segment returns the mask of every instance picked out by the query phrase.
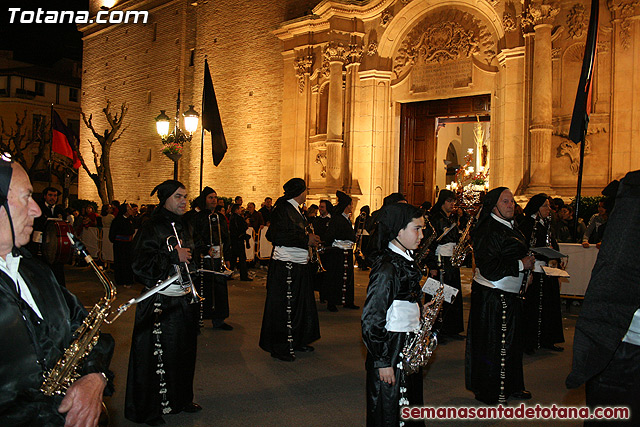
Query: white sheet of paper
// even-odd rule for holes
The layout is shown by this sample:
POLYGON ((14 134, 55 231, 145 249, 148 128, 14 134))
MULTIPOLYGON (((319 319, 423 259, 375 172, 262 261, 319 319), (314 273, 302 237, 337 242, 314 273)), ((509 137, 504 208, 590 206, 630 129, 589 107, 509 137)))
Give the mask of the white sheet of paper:
POLYGON ((561 270, 561 269, 544 266, 542 266, 542 268, 544 272, 547 276, 556 277, 565 277, 569 278, 570 274, 565 270, 561 270))
MULTIPOLYGON (((432 278, 428 278, 422 288, 423 292, 432 296, 437 292, 440 287, 440 282, 432 278)), ((448 285, 444 284, 444 298, 446 302, 451 303, 458 293, 458 289, 452 287, 448 285)))

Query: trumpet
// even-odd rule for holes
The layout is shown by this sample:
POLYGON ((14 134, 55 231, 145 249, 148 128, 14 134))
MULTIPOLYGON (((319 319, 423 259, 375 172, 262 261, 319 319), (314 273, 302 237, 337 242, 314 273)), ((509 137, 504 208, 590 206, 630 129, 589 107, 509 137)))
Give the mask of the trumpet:
POLYGON ((358 227, 356 231, 356 240, 354 250, 354 254, 357 260, 362 258, 362 243, 363 235, 365 228, 366 212, 362 212, 356 220, 356 224, 359 221, 358 227))
MULTIPOLYGON (((185 283, 184 279, 182 279, 182 288, 186 290, 190 287, 191 297, 192 295, 191 304, 198 303, 205 299, 199 295, 193 282, 190 274, 187 262, 182 262, 184 268, 185 268, 188 279, 188 282, 185 283)), ((170 244, 170 239, 174 238, 177 240, 177 244, 178 248, 183 248, 175 226, 175 222, 171 222, 171 226, 173 230, 174 234, 167 237, 166 243, 168 248, 170 252, 174 250, 174 246, 170 244)), ((180 273, 181 266, 175 263, 174 266, 176 273, 180 273)))
MULTIPOLYGON (((309 246, 309 254, 311 263, 317 264, 317 273, 321 273, 326 272, 326 269, 323 267, 319 253, 319 249, 313 246, 309 246)), ((312 224, 308 224, 307 229, 307 235, 311 234, 315 234, 314 228, 312 224)))
POLYGON ((216 222, 217 226, 218 235, 220 250, 220 258, 221 264, 218 270, 219 273, 223 273, 225 275, 230 275, 234 272, 227 267, 224 258, 223 244, 222 240, 221 231, 220 220, 218 214, 213 211, 209 216, 209 225, 210 243, 212 248, 214 246, 213 241, 213 229, 212 222, 216 222))

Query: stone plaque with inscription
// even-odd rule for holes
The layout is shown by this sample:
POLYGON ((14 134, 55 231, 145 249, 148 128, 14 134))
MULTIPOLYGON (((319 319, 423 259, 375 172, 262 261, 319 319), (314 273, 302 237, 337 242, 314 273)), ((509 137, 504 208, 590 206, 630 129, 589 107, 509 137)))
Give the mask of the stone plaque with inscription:
POLYGON ((411 72, 412 79, 411 88, 412 92, 428 92, 438 94, 444 94, 455 88, 464 88, 469 86, 472 81, 472 69, 473 65, 471 57, 459 60, 446 62, 441 64, 437 63, 418 64, 414 66, 411 72))

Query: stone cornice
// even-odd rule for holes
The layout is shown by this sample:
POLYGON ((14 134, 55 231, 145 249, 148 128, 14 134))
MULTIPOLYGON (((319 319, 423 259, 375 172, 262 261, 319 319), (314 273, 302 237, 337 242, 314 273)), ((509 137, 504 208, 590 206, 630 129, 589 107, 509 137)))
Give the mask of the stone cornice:
POLYGON ((339 17, 349 19, 357 18, 362 20, 373 19, 382 13, 385 9, 393 4, 395 0, 371 0, 362 2, 358 2, 347 0, 324 0, 313 9, 313 14, 282 23, 279 28, 273 31, 273 34, 281 40, 286 40, 302 34, 325 31, 330 29, 329 19, 333 17, 339 17))

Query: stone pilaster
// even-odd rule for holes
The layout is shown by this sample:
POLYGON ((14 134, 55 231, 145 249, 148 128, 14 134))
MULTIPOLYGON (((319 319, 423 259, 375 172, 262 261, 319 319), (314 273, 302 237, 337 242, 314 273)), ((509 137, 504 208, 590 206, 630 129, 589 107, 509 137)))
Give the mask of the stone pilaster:
POLYGON ((326 185, 328 193, 333 193, 338 189, 342 188, 342 159, 343 137, 343 105, 344 101, 343 84, 343 67, 347 57, 347 51, 342 44, 333 42, 325 47, 324 54, 324 58, 329 64, 329 86, 327 116, 327 136, 326 140, 327 150, 327 168, 326 185))
POLYGON ((559 10, 555 6, 537 3, 533 3, 530 7, 529 12, 532 21, 535 34, 533 61, 532 90, 530 131, 531 139, 530 160, 531 164, 529 192, 548 191, 551 184, 551 175, 550 162, 551 158, 552 124, 552 49, 551 32, 553 25, 553 21, 559 10))

